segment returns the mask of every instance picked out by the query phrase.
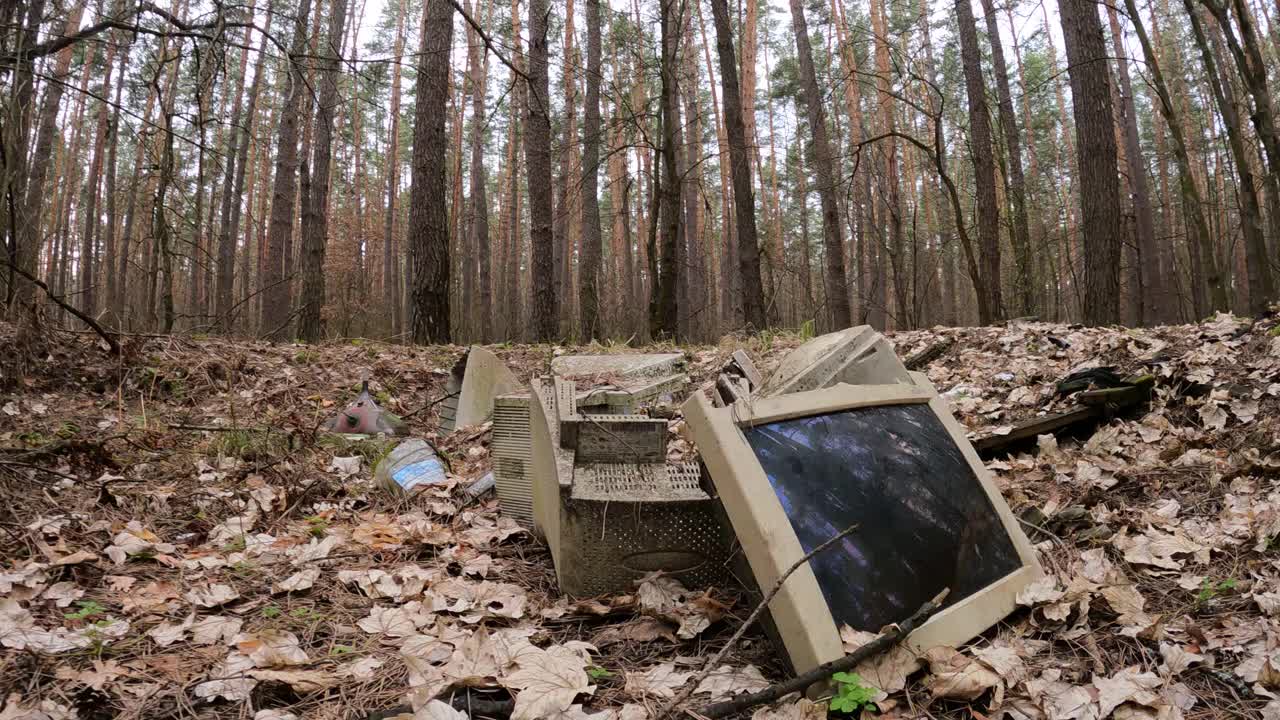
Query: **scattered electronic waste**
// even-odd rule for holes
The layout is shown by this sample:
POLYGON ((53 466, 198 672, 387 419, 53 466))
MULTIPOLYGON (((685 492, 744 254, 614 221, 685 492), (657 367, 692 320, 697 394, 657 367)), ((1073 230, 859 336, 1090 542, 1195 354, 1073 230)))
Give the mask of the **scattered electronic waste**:
POLYGON ((911 376, 886 339, 869 326, 859 326, 815 337, 789 353, 757 393, 765 397, 818 389, 841 383, 853 385, 911 383, 911 376))
POLYGON ((419 487, 444 482, 447 477, 447 468, 435 449, 425 440, 418 438, 410 438, 400 443, 376 464, 374 475, 375 484, 392 493, 402 495, 410 494, 419 487))
POLYGON ((348 435, 379 435, 398 436, 406 433, 407 427, 399 417, 379 406, 369 391, 369 377, 367 372, 362 375, 361 389, 356 398, 326 424, 325 428, 331 432, 348 435))
POLYGON ((717 378, 713 398, 695 391, 684 405, 684 418, 702 463, 668 461, 668 423, 660 408, 688 392, 683 355, 563 356, 552 362, 552 375, 531 379, 528 391, 500 394, 494 399, 493 472, 501 511, 534 529, 549 545, 562 593, 577 597, 631 591, 635 580, 657 570, 672 574, 690 587, 720 585, 736 576, 758 592, 771 589, 787 568, 852 524, 859 528, 801 566, 770 603, 770 627, 794 670, 800 673, 843 655, 838 626, 874 631, 906 617, 945 587, 950 589, 947 606, 906 640, 914 650, 967 641, 1013 611, 1016 593, 1043 574, 1032 548, 959 425, 925 376, 908 372, 887 341, 868 327, 821 336, 792 352, 766 381, 745 352, 735 352, 717 378))
POLYGON ((667 420, 646 415, 600 412, 587 413, 577 404, 578 392, 574 381, 555 377, 533 379, 529 416, 532 451, 533 516, 535 528, 550 546, 561 591, 576 597, 632 591, 634 581, 656 570, 672 575, 691 588, 723 582, 731 537, 719 519, 712 499, 701 487, 699 466, 695 463, 667 463, 667 420))
POLYGON ((927 379, 917 373, 908 385, 887 377, 879 384, 834 386, 736 402, 732 407, 716 407, 700 392, 684 404, 684 413, 715 493, 741 546, 757 589, 770 590, 789 567, 851 525, 857 528, 831 548, 811 558, 792 574, 770 604, 773 632, 797 674, 844 655, 838 629, 841 624, 872 632, 904 618, 944 588, 951 588, 947 606, 905 640, 908 647, 921 652, 939 645, 960 645, 1012 612, 1017 592, 1042 575, 1035 553, 959 425, 927 379))
POLYGON ((749 356, 743 350, 739 349, 734 351, 730 359, 723 367, 715 383, 715 398, 718 406, 731 405, 739 399, 743 399, 760 390, 763 384, 762 377, 749 356))
MULTIPOLYGON (((674 398, 686 390, 689 380, 684 371, 686 363, 682 353, 658 354, 573 355, 555 358, 551 365, 553 376, 582 381, 584 390, 575 395, 576 406, 585 414, 641 412, 648 404, 674 398)), ((528 527, 534 527, 530 417, 531 397, 529 391, 498 395, 494 400, 492 454, 497 492, 502 513, 528 527)))
POLYGON ((555 358, 551 364, 551 375, 575 381, 583 386, 584 390, 578 397, 578 408, 584 412, 635 413, 647 404, 671 398, 683 391, 688 382, 685 355, 678 353, 657 354, 567 355, 555 358))
POLYGON ((988 457, 999 454, 1021 443, 1032 441, 1040 435, 1066 433, 1093 425, 1098 421, 1146 404, 1150 401, 1155 382, 1155 375, 1143 374, 1121 377, 1110 368, 1091 368, 1073 373, 1058 383, 1056 395, 1064 396, 1078 391, 1077 404, 1063 411, 1029 418, 1013 424, 1005 430, 976 439, 973 444, 981 456, 988 457))
POLYGON ((446 396, 439 413, 442 432, 452 432, 459 428, 482 424, 490 419, 493 413, 495 397, 518 390, 523 386, 508 367, 493 353, 479 346, 471 346, 452 369, 446 387, 446 396))

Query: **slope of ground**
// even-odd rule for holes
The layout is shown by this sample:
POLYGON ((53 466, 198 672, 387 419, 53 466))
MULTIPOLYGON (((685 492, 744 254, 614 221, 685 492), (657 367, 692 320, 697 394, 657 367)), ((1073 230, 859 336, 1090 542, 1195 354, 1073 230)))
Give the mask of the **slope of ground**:
MULTIPOLYGON (((666 579, 650 580, 628 595, 572 603, 558 595, 546 548, 498 513, 492 496, 472 502, 459 490, 489 469, 487 426, 437 436, 435 410, 460 347, 409 348, 356 340, 313 347, 173 338, 129 338, 123 361, 106 357, 87 335, 46 334, 4 326, 0 335, 12 352, 0 369, 0 609, 0 718, 347 718, 412 702, 424 718, 462 717, 431 697, 457 698, 461 688, 492 689, 470 695, 474 716, 640 718, 654 716, 752 611, 729 587, 689 593, 666 579), (455 484, 406 500, 373 485, 372 465, 387 449, 375 441, 353 443, 319 433, 319 426, 353 395, 367 367, 380 398, 449 459, 455 484)), ((998 433, 1016 421, 1070 403, 1053 395, 1057 379, 1090 364, 1158 375, 1157 397, 1147 411, 1106 421, 1092 435, 1035 444, 988 463, 1009 503, 1025 520, 1050 576, 1019 598, 1023 608, 970 646, 917 658, 894 652, 858 669, 884 717, 938 716, 1031 719, 1280 717, 1280 549, 1280 343, 1274 323, 1222 316, 1201 325, 1135 330, 1039 325, 901 332, 890 337, 904 356, 948 338, 955 343, 927 368, 929 377, 975 434, 998 433)), ((763 636, 752 631, 700 685, 689 708, 782 678, 783 670, 763 636)), ((767 371, 801 338, 769 334, 687 349, 695 382, 707 383, 732 350, 742 346, 767 371)), ((545 371, 561 347, 508 346, 492 348, 522 377, 545 371)), ((822 717, 826 706, 792 699, 755 713, 760 718, 822 717)), ((849 631, 850 648, 867 638, 849 631)))

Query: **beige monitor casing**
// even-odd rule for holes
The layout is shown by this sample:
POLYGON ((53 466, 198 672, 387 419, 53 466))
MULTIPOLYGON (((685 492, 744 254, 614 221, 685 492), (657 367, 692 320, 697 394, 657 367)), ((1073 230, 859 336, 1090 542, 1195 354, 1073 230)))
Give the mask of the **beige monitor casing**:
POLYGON ((479 346, 471 346, 466 353, 462 373, 452 372, 445 390, 449 394, 440 412, 442 430, 449 433, 459 428, 482 424, 492 418, 496 396, 517 392, 523 387, 511 370, 493 353, 479 346))
MULTIPOLYGON (((917 384, 871 385, 856 386, 841 384, 819 390, 744 401, 718 409, 700 392, 684 404, 684 416, 760 590, 765 593, 774 587, 784 572, 806 555, 777 496, 741 428, 777 421, 864 407, 918 403, 930 406, 960 449, 1001 520, 1023 565, 984 589, 940 611, 904 641, 906 646, 919 653, 940 645, 956 646, 978 635, 1014 610, 1016 594, 1043 574, 1034 550, 944 401, 924 377, 917 373, 908 378, 917 384)), ((770 603, 769 611, 795 671, 800 674, 844 655, 838 629, 810 565, 806 562, 794 571, 770 603)))
POLYGON ((911 383, 910 374, 884 337, 869 326, 863 325, 817 336, 788 353, 760 389, 759 394, 768 397, 820 389, 841 383, 860 385, 911 383))

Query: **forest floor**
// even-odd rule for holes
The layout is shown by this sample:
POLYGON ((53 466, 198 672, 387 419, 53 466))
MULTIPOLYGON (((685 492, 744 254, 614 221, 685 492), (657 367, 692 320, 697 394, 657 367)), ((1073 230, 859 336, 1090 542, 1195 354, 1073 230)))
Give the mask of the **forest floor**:
MULTIPOLYGON (((470 502, 460 489, 489 470, 488 426, 437 435, 435 409, 461 347, 407 347, 360 340, 309 346, 166 337, 128 337, 123 360, 107 356, 91 336, 0 326, 0 339, 9 350, 0 380, 0 718, 355 718, 415 701, 421 718, 467 717, 426 697, 464 687, 494 689, 488 699, 515 699, 515 718, 651 718, 725 642, 752 609, 729 588, 686 594, 665 578, 646 582, 630 595, 572 603, 558 594, 547 549, 499 513, 492 495, 470 502), (317 428, 355 393, 365 367, 383 400, 450 460, 455 482, 405 501, 373 485, 371 462, 383 448, 321 434, 317 428)), ((1054 396, 1055 382, 1076 368, 1100 364, 1158 375, 1157 397, 1146 411, 1111 420, 1075 439, 1045 440, 987 464, 1013 510, 1043 524, 1031 533, 1049 577, 1020 595, 1020 609, 971 645, 918 658, 894 651, 858 668, 883 717, 1051 719, 1280 717, 1280 572, 1280 338, 1276 320, 1220 316, 1204 324, 1150 329, 1093 329, 1036 323, 890 334, 902 357, 948 336, 956 343, 928 367, 929 377, 976 436, 1070 402, 1054 396)), ((697 688, 687 708, 783 679, 784 669, 762 635, 752 630, 697 688)), ((718 346, 685 348, 695 383, 708 382, 734 349, 744 347, 766 374, 800 338, 786 334, 728 338, 718 346)), ((492 347, 523 378, 546 371, 556 349, 546 346, 492 347)), ((790 698, 756 713, 755 718, 823 718, 826 705, 790 698)))

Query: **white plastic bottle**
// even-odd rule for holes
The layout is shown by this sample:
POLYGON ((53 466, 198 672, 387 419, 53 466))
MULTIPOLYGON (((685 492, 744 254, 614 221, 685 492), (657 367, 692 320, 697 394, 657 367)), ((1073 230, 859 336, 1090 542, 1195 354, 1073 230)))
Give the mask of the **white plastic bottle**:
POLYGON ((419 487, 443 482, 447 476, 447 469, 432 446, 424 440, 417 438, 411 438, 401 443, 376 465, 374 479, 377 484, 392 493, 403 495, 410 494, 419 487))

